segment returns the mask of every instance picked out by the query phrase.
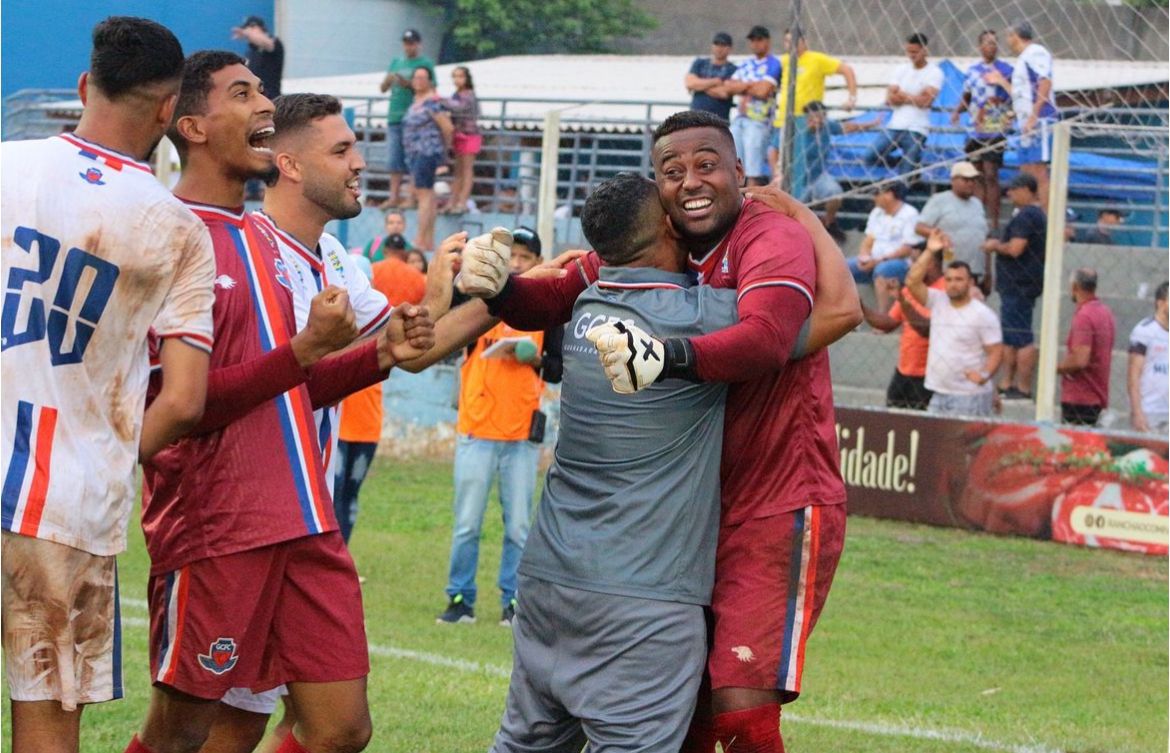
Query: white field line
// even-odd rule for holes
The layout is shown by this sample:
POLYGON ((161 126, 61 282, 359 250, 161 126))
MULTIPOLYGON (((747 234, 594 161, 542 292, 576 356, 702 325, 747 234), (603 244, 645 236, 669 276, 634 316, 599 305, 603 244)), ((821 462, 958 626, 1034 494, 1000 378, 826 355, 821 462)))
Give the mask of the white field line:
MULTIPOLYGON (((933 729, 914 725, 815 718, 785 711, 782 718, 787 722, 854 731, 885 737, 901 737, 970 746, 998 753, 1061 753, 1058 749, 1040 744, 1013 744, 990 740, 980 734, 955 730, 933 729)), ((451 658, 432 653, 370 643, 369 650, 372 655, 396 659, 404 659, 476 674, 481 673, 504 679, 510 678, 510 669, 497 665, 451 658)), ((148 603, 144 600, 122 597, 123 608, 146 610, 148 603)), ((135 627, 148 627, 148 620, 142 618, 123 616, 122 624, 135 627)))

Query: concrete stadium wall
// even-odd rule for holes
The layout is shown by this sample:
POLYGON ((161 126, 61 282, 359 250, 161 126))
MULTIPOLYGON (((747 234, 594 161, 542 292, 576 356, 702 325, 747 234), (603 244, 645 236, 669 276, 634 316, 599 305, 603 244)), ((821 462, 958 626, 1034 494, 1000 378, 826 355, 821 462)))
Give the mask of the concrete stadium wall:
MULTIPOLYGON (((1166 33, 1166 11, 1161 9, 1136 9, 1126 5, 1110 5, 1102 0, 923 0, 881 0, 880 12, 851 0, 805 0, 803 25, 814 46, 841 55, 901 55, 903 38, 913 30, 927 33, 934 56, 976 55, 976 38, 981 29, 1000 27, 1019 18, 1029 18, 1036 28, 1037 40, 1050 46, 1057 58, 1165 61, 1170 54, 1166 33), (1075 18, 1077 23, 1061 25, 1058 36, 1044 26, 1044 19, 1075 18), (858 18, 864 7, 864 19, 858 18)), ((656 54, 707 53, 712 33, 722 30, 730 32, 735 40, 734 53, 747 51, 745 36, 750 26, 761 23, 773 30, 775 51, 779 49, 779 36, 792 20, 792 3, 751 0, 715 4, 693 0, 637 0, 638 7, 658 19, 658 26, 639 39, 622 39, 616 48, 619 53, 656 54)))

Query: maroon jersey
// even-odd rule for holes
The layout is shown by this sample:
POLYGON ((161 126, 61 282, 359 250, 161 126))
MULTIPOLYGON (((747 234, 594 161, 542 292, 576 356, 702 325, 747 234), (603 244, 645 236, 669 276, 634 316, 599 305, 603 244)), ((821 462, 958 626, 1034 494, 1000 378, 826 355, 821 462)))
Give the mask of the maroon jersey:
MULTIPOLYGON (((746 520, 796 510, 810 505, 835 504, 845 501, 845 489, 839 470, 829 358, 828 351, 823 349, 799 360, 787 362, 781 370, 747 381, 731 382, 727 399, 721 478, 723 509, 722 525, 733 525, 746 520)), ((811 309, 816 276, 815 259, 809 237, 799 223, 756 202, 746 201, 735 226, 724 240, 705 258, 688 260, 701 282, 718 288, 737 288, 743 318, 749 292, 762 288, 786 287, 806 296, 811 309)), ((696 338, 701 373, 704 352, 696 338)))
MULTIPOLYGON (((220 430, 186 438, 162 450, 144 469, 143 526, 154 575, 173 571, 193 561, 233 553, 337 529, 332 503, 325 484, 309 392, 303 384, 263 403, 220 430)), ((248 214, 191 203, 190 208, 208 225, 215 252, 216 271, 213 319, 216 338, 209 365, 213 371, 255 359, 289 342, 296 329, 290 282, 272 235, 248 214)))

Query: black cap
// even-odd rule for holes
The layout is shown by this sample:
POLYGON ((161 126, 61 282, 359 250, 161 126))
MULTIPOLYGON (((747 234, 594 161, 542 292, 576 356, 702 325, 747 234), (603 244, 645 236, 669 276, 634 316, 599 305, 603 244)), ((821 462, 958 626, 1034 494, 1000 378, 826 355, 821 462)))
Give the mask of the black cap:
POLYGON ((250 15, 240 24, 240 28, 245 28, 253 26, 259 27, 261 30, 268 31, 264 21, 261 17, 254 15, 250 15))
POLYGON ((1035 194, 1038 190, 1038 185, 1036 180, 1031 174, 1020 172, 1010 181, 1007 187, 1008 190, 1016 188, 1026 188, 1035 194))
POLYGON ((733 42, 731 35, 726 32, 717 32, 712 39, 712 44, 727 46, 732 46, 733 42))
POLYGON ((421 35, 416 29, 410 28, 403 32, 402 41, 415 43, 423 41, 421 35))
POLYGON ((406 239, 400 234, 396 233, 388 236, 385 241, 385 246, 390 249, 401 250, 406 250, 406 239))
POLYGON ((899 200, 904 200, 908 192, 908 187, 904 182, 898 181, 894 181, 883 185, 879 188, 879 192, 889 191, 899 200))
POLYGON ((805 105, 804 112, 807 113, 826 112, 826 108, 822 102, 818 100, 814 100, 809 102, 805 105))
POLYGON ((513 242, 523 245, 537 257, 542 257, 542 245, 538 234, 533 230, 525 226, 520 226, 512 231, 513 242))
POLYGON ((768 29, 761 25, 756 25, 752 27, 747 36, 748 39, 770 39, 770 33, 768 29))

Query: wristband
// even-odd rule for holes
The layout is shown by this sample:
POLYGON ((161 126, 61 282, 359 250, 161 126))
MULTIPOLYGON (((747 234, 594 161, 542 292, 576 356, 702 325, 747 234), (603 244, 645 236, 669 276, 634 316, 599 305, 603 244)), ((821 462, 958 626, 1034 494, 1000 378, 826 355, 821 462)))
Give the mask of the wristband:
POLYGON ((655 381, 659 382, 669 378, 675 378, 693 382, 702 382, 697 373, 696 357, 690 340, 686 338, 670 338, 663 341, 664 349, 664 367, 655 381))
POLYGON ((509 275, 500 291, 494 296, 490 298, 484 299, 488 312, 493 316, 498 317, 503 305, 514 290, 514 286, 512 282, 512 276, 509 275))

